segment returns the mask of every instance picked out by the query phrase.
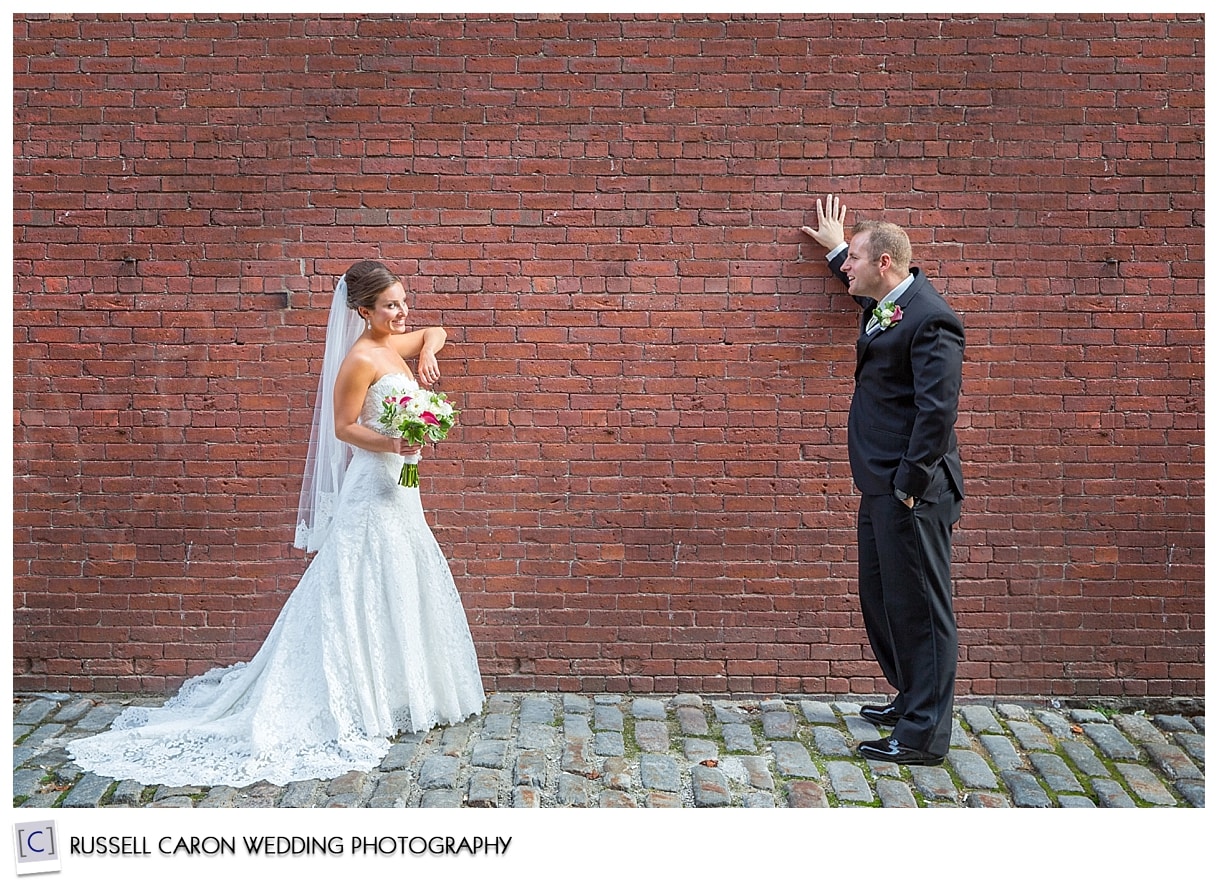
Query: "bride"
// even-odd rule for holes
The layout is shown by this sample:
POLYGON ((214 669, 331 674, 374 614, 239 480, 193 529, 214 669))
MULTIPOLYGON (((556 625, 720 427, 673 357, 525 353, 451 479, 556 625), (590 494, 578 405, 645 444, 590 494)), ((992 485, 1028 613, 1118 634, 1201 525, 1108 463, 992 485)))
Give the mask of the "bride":
POLYGON ((428 385, 440 378, 436 356, 447 336, 439 326, 407 333, 405 293, 401 282, 377 261, 360 261, 348 270, 336 287, 301 501, 296 546, 317 552, 254 659, 194 677, 161 708, 128 707, 107 731, 66 745, 78 765, 99 775, 150 784, 242 787, 263 780, 276 784, 308 779, 329 779, 353 770, 370 771, 382 761, 395 734, 457 722, 480 712, 485 698, 469 628, 449 567, 425 520, 418 489, 398 486, 403 457, 417 458, 421 449, 374 429, 384 395, 419 387, 405 359, 418 357, 419 378, 428 385))

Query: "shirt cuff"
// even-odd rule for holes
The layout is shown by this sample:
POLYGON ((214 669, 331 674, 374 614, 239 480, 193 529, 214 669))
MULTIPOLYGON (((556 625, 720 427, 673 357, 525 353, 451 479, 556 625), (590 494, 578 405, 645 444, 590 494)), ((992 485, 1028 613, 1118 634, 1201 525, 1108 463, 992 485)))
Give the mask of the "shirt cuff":
POLYGON ((826 259, 830 261, 841 252, 848 247, 848 243, 844 242, 836 247, 826 255, 826 259))

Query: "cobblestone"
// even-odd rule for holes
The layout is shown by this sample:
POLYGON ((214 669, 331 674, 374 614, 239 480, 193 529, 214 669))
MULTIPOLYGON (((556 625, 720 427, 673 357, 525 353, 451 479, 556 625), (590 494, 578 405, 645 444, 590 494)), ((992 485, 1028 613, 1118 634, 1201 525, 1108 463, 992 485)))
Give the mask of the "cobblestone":
POLYGON ((500 693, 489 696, 484 715, 459 725, 398 737, 378 769, 278 786, 166 788, 113 780, 85 772, 71 761, 65 745, 106 727, 126 704, 157 704, 162 697, 41 693, 14 696, 13 790, 15 806, 32 808, 154 807, 571 807, 642 808, 685 807, 989 807, 1204 806, 1204 718, 1201 714, 1124 712, 1110 715, 1089 708, 1053 709, 1030 702, 987 704, 974 700, 957 709, 947 764, 933 768, 865 762, 855 751, 858 741, 879 737, 876 727, 856 715, 861 704, 884 703, 882 698, 779 697, 743 698, 601 694, 500 693))
POLYGON ((856 716, 847 716, 845 720, 848 736, 856 742, 879 739, 881 735, 879 731, 873 724, 868 721, 856 716))
POLYGON ((799 702, 799 707, 806 720, 811 723, 837 724, 839 721, 831 706, 826 702, 805 700, 799 702))
POLYGON ((554 706, 551 699, 545 696, 533 696, 522 699, 520 709, 520 723, 539 724, 553 724, 555 720, 554 711, 554 706))
POLYGON ((871 802, 874 798, 873 793, 861 769, 852 763, 843 761, 832 761, 827 764, 826 770, 831 784, 835 793, 840 800, 856 802, 871 802))
POLYGON ((698 764, 709 759, 717 759, 719 755, 718 745, 713 741, 695 738, 687 738, 684 742, 683 754, 687 760, 698 764))
POLYGON ((636 742, 641 750, 648 752, 666 752, 669 748, 670 742, 668 729, 666 723, 648 719, 636 723, 634 735, 636 742))
POLYGON ((1002 726, 989 708, 983 705, 965 705, 960 710, 961 715, 972 731, 977 734, 987 733, 992 734, 999 734, 1003 732, 1002 726))
POLYGON ((664 703, 658 699, 650 698, 635 698, 631 706, 631 714, 638 720, 662 721, 667 718, 664 703))
POLYGON ((999 715, 1009 720, 1030 721, 1029 710, 1021 705, 1000 703, 995 708, 999 715))
POLYGON ((1032 764, 1050 790, 1059 793, 1083 793, 1083 788, 1076 777, 1062 758, 1056 754, 1036 752, 1029 756, 1032 764))
POLYGON ((608 730, 621 733, 624 726, 624 716, 620 708, 598 704, 594 712, 593 726, 599 730, 608 730))
POLYGON ((848 756, 853 753, 853 749, 845 734, 836 728, 825 726, 816 726, 813 730, 814 743, 817 751, 826 756, 848 756))
POLYGON ((1113 760, 1133 760, 1138 758, 1137 748, 1113 725, 1106 723, 1091 723, 1083 725, 1084 732, 1099 748, 1104 755, 1113 760))
POLYGON ((929 800, 948 800, 955 801, 957 792, 950 776, 943 767, 912 766, 910 770, 913 781, 918 791, 929 800))
POLYGON ((719 807, 731 805, 731 790, 724 774, 717 769, 709 768, 705 766, 700 765, 693 767, 692 776, 693 799, 695 807, 719 807))
POLYGON ((562 772, 559 776, 558 789, 558 803, 565 806, 586 807, 594 804, 596 795, 593 783, 583 777, 562 772))
POLYGON ((389 752, 382 762, 380 768, 389 771, 407 768, 413 761, 418 751, 422 739, 413 737, 407 739, 391 745, 389 752))
POLYGON ((510 714, 502 713, 493 713, 486 715, 482 734, 484 738, 504 740, 511 738, 513 724, 513 719, 510 714))
POLYGON ((1181 715, 1156 715, 1153 719, 1154 724, 1160 729, 1165 732, 1195 732, 1196 730, 1193 724, 1188 719, 1181 715))
POLYGON ((561 770, 568 772, 586 775, 594 769, 593 762, 589 755, 588 740, 580 737, 567 737, 565 742, 560 763, 561 770))
POLYGON ((747 783, 754 788, 768 791, 772 791, 776 785, 769 768, 769 762, 766 757, 756 756, 739 757, 739 761, 743 766, 747 774, 747 783))
POLYGON ((1074 724, 1061 715, 1052 711, 1044 710, 1037 710, 1035 714, 1036 719, 1047 728, 1051 735, 1059 741, 1074 738, 1074 724))
POLYGON ((1130 738, 1137 742, 1145 744, 1150 743, 1162 743, 1166 741, 1165 736, 1147 719, 1143 715, 1129 714, 1120 714, 1114 717, 1115 724, 1130 738))
POLYGON ((497 807, 500 784, 499 773, 488 770, 479 770, 472 774, 469 781, 467 793, 467 805, 474 807, 497 807))
POLYGON ((563 732, 569 737, 574 737, 588 739, 592 738, 592 731, 589 725, 588 720, 585 716, 570 713, 564 717, 563 732))
POLYGON ((970 750, 955 749, 949 751, 948 761, 966 789, 992 790, 997 788, 998 784, 997 778, 991 768, 980 754, 970 750))
POLYGON ((1024 751, 1053 751, 1053 746, 1045 732, 1033 724, 1015 721, 1011 721, 1008 725, 1024 751))
POLYGON ((1204 779, 1200 769, 1178 748, 1168 743, 1148 743, 1145 748, 1155 763, 1171 780, 1188 779, 1204 779))
POLYGON ((990 756, 994 767, 999 771, 1008 771, 1023 768, 1026 764, 1008 737, 996 735, 983 735, 978 739, 990 756))
POLYGON ((726 750, 735 753, 748 753, 756 751, 756 744, 752 730, 748 725, 741 723, 729 723, 722 726, 722 732, 726 750))
POLYGON ((586 696, 574 694, 565 694, 562 696, 563 714, 581 714, 586 715, 592 713, 593 702, 586 696))
POLYGON ((1110 777, 1110 773, 1091 747, 1081 742, 1075 741, 1066 741, 1062 743, 1063 754, 1085 775, 1096 777, 1110 777))
POLYGON ((811 778, 819 778, 819 772, 806 747, 801 743, 794 741, 780 741, 772 744, 771 749, 775 760, 775 764, 778 774, 784 777, 811 778))
POLYGON ((514 782, 515 786, 536 787, 544 787, 546 783, 546 758, 543 752, 532 750, 521 752, 515 765, 514 782))
POLYGON ((647 789, 660 790, 670 792, 678 792, 681 787, 681 780, 680 767, 674 758, 664 755, 643 755, 640 759, 639 770, 642 786, 647 789))
POLYGON ((1205 759, 1205 744, 1203 735, 1194 733, 1179 732, 1175 736, 1177 743, 1196 761, 1203 764, 1205 759))
POLYGON ((505 768, 507 755, 507 742, 500 740, 487 740, 477 742, 473 747, 471 758, 472 765, 485 768, 498 769, 505 768))
POLYGON ((1205 808, 1204 786, 1203 782, 1187 781, 1181 781, 1178 785, 1179 792, 1192 807, 1205 808))
POLYGON ((692 707, 677 707, 676 712, 677 722, 683 735, 709 735, 709 728, 705 713, 700 708, 692 707))
POLYGON ((874 787, 883 807, 899 808, 897 807, 917 808, 917 801, 907 784, 903 781, 888 779, 879 779, 874 787))
POLYGON ((455 787, 459 768, 459 758, 441 755, 429 757, 424 763, 419 774, 419 784, 424 790, 455 787))
POLYGON ((743 711, 738 707, 727 703, 723 701, 715 701, 712 706, 716 720, 722 724, 734 724, 747 722, 747 712, 743 711))
POLYGON ((1135 796, 1145 802, 1155 805, 1168 806, 1175 805, 1176 801, 1153 772, 1145 767, 1126 763, 1117 763, 1117 769, 1124 778, 1134 792, 1135 796))
POLYGON ((593 741, 593 751, 600 756, 624 756, 625 748, 623 734, 618 731, 602 731, 595 734, 593 741))
POLYGON ((1100 805, 1105 807, 1124 808, 1136 807, 1136 803, 1122 787, 1113 779, 1093 779, 1092 783, 1100 805))
POLYGON ((86 773, 68 792, 62 803, 64 808, 87 807, 95 807, 101 804, 103 798, 113 782, 109 779, 97 776, 91 773, 86 773))
POLYGON ((1014 805, 1018 807, 1048 807, 1052 805, 1052 801, 1035 776, 1028 772, 1017 770, 1003 773, 1002 777, 1010 791, 1014 805))
POLYGON ((57 703, 49 698, 36 698, 20 708, 14 716, 14 724, 33 726, 39 724, 45 719, 58 707, 57 703))
POLYGON ((762 714, 762 723, 764 736, 768 739, 789 739, 795 737, 796 729, 796 720, 794 715, 784 710, 766 712, 762 714))
POLYGON ((369 807, 401 807, 405 805, 411 781, 410 774, 398 771, 387 774, 378 783, 369 803, 369 807))
POLYGON ((829 807, 829 802, 823 789, 818 783, 811 781, 796 781, 789 785, 787 805, 793 808, 812 808, 829 807))
POLYGON ((611 757, 606 759, 602 767, 602 772, 604 776, 604 786, 609 789, 627 792, 632 789, 634 779, 627 761, 621 757, 611 757))

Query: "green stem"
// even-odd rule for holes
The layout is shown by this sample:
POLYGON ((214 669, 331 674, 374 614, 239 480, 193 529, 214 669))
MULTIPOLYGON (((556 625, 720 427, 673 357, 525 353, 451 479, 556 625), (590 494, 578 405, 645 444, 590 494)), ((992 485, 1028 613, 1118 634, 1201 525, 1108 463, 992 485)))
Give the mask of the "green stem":
POLYGON ((403 466, 399 479, 399 484, 404 487, 415 488, 419 487, 418 472, 418 464, 407 462, 403 466))

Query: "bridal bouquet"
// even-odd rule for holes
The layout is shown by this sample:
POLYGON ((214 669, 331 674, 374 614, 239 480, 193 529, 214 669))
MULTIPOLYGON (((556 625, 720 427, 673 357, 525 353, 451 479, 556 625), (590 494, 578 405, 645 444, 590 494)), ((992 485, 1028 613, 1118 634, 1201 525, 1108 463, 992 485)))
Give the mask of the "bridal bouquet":
MULTIPOLYGON (((423 389, 390 392, 382 401, 382 412, 377 421, 393 436, 400 437, 416 445, 444 440, 456 422, 457 412, 448 401, 444 393, 423 389)), ((405 487, 418 487, 418 463, 408 461, 403 466, 398 483, 405 487)))

